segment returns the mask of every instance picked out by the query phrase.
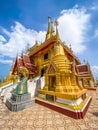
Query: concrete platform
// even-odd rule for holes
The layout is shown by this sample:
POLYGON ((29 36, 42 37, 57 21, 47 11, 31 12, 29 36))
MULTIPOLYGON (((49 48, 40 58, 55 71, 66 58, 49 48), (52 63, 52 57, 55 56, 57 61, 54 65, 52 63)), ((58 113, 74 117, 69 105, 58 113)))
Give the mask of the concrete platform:
POLYGON ((20 95, 15 94, 13 93, 10 99, 7 99, 6 104, 6 105, 9 109, 10 110, 15 112, 25 109, 34 105, 35 101, 34 97, 32 100, 31 98, 31 94, 29 93, 24 94, 20 95))

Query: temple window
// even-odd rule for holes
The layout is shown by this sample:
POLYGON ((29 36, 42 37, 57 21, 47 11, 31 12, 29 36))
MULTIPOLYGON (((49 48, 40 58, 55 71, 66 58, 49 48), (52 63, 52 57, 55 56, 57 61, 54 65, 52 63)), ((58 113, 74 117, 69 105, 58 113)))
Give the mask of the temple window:
POLYGON ((47 52, 44 56, 44 60, 48 59, 48 54, 47 52))

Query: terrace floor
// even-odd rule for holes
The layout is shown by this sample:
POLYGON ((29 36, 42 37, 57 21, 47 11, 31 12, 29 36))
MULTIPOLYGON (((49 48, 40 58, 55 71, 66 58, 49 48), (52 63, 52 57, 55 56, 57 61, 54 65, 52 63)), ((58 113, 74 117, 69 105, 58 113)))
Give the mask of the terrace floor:
POLYGON ((92 90, 89 90, 87 94, 92 96, 92 101, 88 110, 84 118, 85 119, 79 119, 77 120, 64 115, 52 110, 38 104, 36 104, 33 106, 29 108, 22 111, 16 112, 10 112, 2 101, 0 99, 0 130, 98 130, 98 86, 96 91, 92 90))

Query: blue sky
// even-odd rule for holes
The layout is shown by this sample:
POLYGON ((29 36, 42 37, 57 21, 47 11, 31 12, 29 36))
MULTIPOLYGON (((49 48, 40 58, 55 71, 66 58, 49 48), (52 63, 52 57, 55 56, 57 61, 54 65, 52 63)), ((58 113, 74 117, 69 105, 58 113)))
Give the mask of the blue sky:
POLYGON ((45 0, 0 0, 0 77, 4 78, 8 73, 10 69, 12 63, 15 58, 17 53, 21 54, 21 52, 26 50, 28 43, 30 47, 34 44, 37 39, 39 43, 40 43, 44 41, 46 32, 47 30, 47 19, 50 15, 52 20, 58 19, 59 25, 59 31, 61 40, 65 42, 68 46, 71 44, 73 52, 76 54, 81 61, 82 64, 84 60, 88 61, 91 66, 94 76, 98 78, 98 42, 98 0, 45 0))

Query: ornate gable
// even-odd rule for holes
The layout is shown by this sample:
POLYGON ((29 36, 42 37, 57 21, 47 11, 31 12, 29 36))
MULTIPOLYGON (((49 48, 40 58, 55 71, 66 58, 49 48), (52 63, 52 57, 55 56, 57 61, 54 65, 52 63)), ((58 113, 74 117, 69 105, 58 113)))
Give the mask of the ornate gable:
POLYGON ((80 64, 82 65, 77 65, 77 70, 78 74, 89 73, 89 69, 87 64, 82 64, 84 65, 80 64))
POLYGON ((48 74, 54 74, 57 70, 57 69, 54 63, 52 62, 51 62, 46 72, 48 74))

